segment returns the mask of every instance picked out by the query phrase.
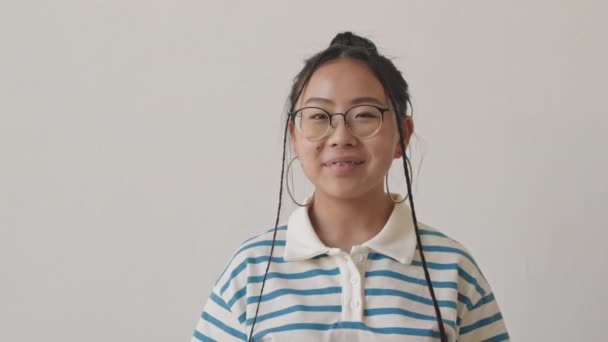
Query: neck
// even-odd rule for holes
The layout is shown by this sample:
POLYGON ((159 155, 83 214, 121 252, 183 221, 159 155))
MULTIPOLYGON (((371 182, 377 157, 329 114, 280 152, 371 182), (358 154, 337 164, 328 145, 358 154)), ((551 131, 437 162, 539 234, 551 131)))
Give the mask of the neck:
POLYGON ((335 198, 322 193, 315 193, 314 200, 309 209, 309 215, 313 226, 319 238, 326 246, 340 248, 349 253, 352 246, 361 244, 371 239, 382 229, 390 216, 394 205, 382 189, 378 191, 374 191, 360 198, 346 199, 335 198))

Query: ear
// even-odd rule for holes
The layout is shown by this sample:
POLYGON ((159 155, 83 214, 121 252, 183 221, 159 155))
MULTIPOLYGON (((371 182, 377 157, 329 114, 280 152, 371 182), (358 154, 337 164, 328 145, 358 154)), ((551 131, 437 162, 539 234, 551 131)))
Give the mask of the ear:
MULTIPOLYGON (((403 134, 403 141, 406 148, 409 144, 409 142, 414 130, 414 124, 411 116, 406 116, 401 122, 401 126, 403 134)), ((397 138, 395 151, 394 156, 395 159, 402 158, 402 154, 401 145, 397 138)))
POLYGON ((289 134, 289 143, 292 155, 295 156, 293 157, 298 156, 298 153, 296 143, 296 135, 295 128, 293 124, 293 122, 289 117, 288 119, 288 130, 287 134, 289 134))

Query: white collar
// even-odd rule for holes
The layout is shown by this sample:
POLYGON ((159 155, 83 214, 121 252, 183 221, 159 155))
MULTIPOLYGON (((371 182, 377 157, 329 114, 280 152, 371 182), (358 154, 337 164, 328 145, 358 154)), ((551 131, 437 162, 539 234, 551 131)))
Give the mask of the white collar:
MULTIPOLYGON (((405 203, 396 203, 390 216, 382 230, 374 237, 362 244, 378 253, 388 256, 404 264, 410 264, 413 260, 416 247, 416 237, 410 209, 405 203)), ((309 259, 322 254, 329 252, 334 249, 326 246, 318 237, 310 221, 307 207, 299 207, 290 215, 288 223, 284 256, 284 261, 297 261, 309 259)))

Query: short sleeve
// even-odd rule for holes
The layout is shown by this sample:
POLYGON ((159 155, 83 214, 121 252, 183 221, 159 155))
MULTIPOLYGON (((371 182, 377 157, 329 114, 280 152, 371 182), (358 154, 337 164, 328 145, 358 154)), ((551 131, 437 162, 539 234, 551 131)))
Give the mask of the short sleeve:
POLYGON ((474 342, 485 341, 489 342, 510 341, 509 336, 501 313, 497 302, 492 292, 489 292, 476 303, 468 310, 464 314, 460 321, 457 341, 462 342, 474 342))
POLYGON ((247 276, 245 272, 239 274, 243 277, 234 278, 235 274, 239 270, 243 268, 239 266, 242 257, 247 257, 237 251, 232 257, 219 277, 208 298, 204 306, 195 329, 192 336, 191 342, 196 342, 221 341, 219 342, 247 341, 248 333, 245 323, 245 316, 244 312, 246 296, 246 288, 245 288, 247 276))
POLYGON ((215 288, 211 293, 204 307, 192 337, 191 342, 202 342, 219 341, 223 342, 242 341, 247 341, 247 336, 245 326, 241 324, 224 299, 217 293, 215 288))

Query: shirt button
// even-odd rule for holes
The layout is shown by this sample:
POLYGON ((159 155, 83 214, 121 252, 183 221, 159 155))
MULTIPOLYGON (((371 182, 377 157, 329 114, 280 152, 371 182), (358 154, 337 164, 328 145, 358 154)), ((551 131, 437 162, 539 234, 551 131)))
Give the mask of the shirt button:
POLYGON ((355 262, 359 263, 363 262, 365 258, 364 257, 362 254, 358 254, 354 256, 354 258, 355 262))
POLYGON ((351 279, 351 283, 354 285, 356 285, 359 281, 359 277, 355 276, 354 275, 351 279))
POLYGON ((360 301, 356 299, 354 300, 352 300, 350 304, 351 304, 351 308, 353 308, 354 309, 359 307, 360 305, 360 301))

